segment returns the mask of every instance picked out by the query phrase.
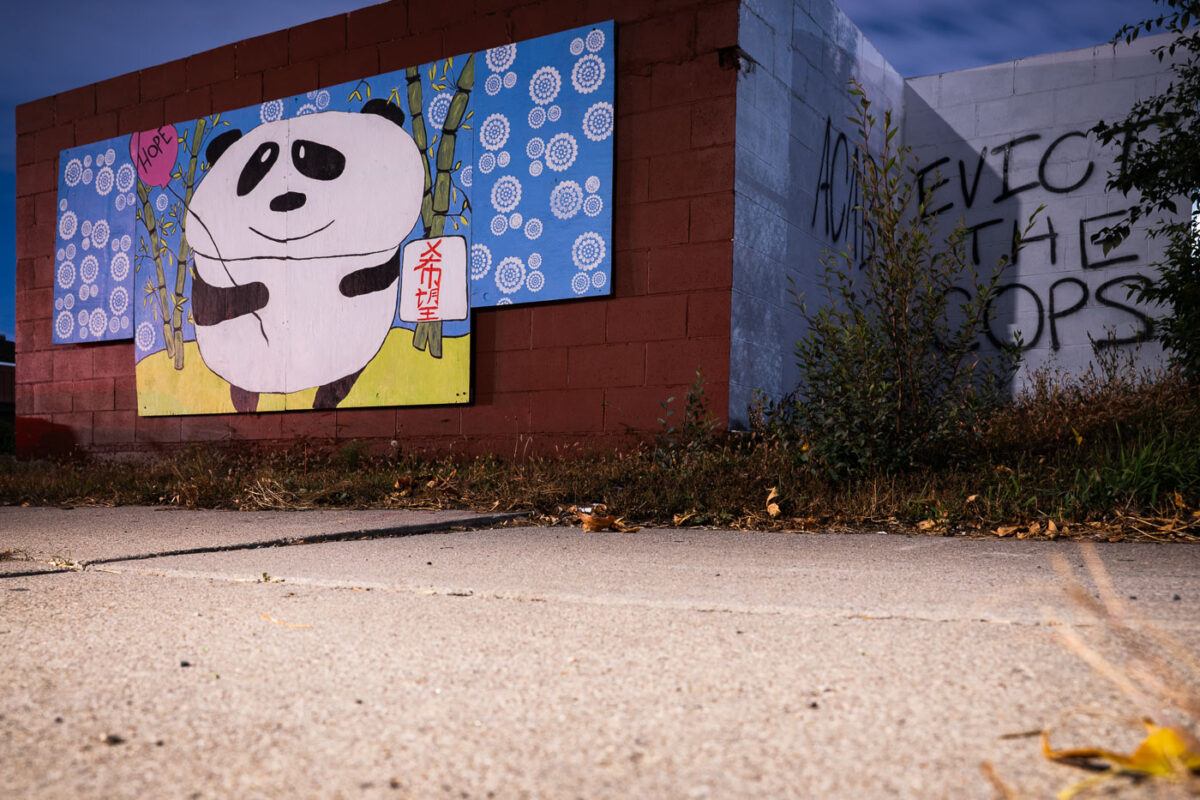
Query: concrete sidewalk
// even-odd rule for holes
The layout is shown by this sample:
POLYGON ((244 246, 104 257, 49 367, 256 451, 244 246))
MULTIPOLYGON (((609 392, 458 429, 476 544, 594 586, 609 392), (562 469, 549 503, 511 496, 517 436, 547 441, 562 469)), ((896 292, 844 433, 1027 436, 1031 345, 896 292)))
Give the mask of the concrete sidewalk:
MULTIPOLYGON (((1036 738, 1005 736, 1069 722, 1054 743, 1132 748, 1140 736, 1132 723, 1141 712, 1062 646, 1049 619, 1074 619, 1050 562, 1057 553, 1082 572, 1080 549, 1068 543, 671 530, 592 534, 565 528, 489 527, 496 518, 423 512, 302 512, 247 514, 126 509, 5 509, 0 509, 0 550, 19 550, 40 560, 0 562, 0 784, 14 797, 824 797, 987 798, 996 794, 979 769, 985 759, 1024 797, 1045 797, 1087 774, 1043 761, 1036 738), (263 543, 320 540, 327 534, 352 540, 264 548, 263 543)), ((1193 652, 1200 651, 1200 547, 1121 544, 1097 548, 1121 598, 1193 652)), ((1104 629, 1077 619, 1078 629, 1097 646, 1105 643, 1104 629)))

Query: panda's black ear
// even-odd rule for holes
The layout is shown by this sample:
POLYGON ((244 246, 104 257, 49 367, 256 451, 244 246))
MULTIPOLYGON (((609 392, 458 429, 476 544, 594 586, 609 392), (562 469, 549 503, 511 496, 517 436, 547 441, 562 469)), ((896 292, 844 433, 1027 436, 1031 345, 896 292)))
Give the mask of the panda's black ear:
POLYGON ((392 121, 397 125, 402 127, 405 121, 405 117, 404 113, 399 106, 378 97, 367 102, 362 109, 362 113, 376 114, 392 121))
POLYGON ((210 168, 225 151, 233 144, 241 138, 242 132, 238 129, 232 129, 223 133, 211 140, 206 149, 205 156, 210 168))

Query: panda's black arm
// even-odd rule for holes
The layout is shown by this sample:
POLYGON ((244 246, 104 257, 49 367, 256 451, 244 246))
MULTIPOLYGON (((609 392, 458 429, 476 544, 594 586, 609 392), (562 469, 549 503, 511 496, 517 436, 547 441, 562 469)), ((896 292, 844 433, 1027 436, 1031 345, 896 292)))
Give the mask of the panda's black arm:
POLYGON ((342 278, 339 284, 339 290, 347 299, 387 289, 399 278, 399 261, 400 251, 398 250, 388 261, 374 267, 364 268, 348 274, 342 278))
POLYGON ((266 306, 269 299, 269 292, 264 283, 256 282, 229 287, 216 287, 205 282, 198 272, 193 275, 192 298, 192 307, 194 324, 202 326, 213 325, 254 312, 266 306))

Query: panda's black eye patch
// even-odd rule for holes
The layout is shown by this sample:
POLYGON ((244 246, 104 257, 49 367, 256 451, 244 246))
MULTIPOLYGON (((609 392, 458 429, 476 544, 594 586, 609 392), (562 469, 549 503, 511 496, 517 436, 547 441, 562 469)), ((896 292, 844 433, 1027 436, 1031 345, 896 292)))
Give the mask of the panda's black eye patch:
POLYGON ((237 196, 244 196, 250 193, 262 180, 270 170, 278 158, 280 151, 279 145, 274 142, 264 142, 255 151, 243 168, 238 180, 237 189, 237 196))
POLYGON ((316 142, 305 140, 295 140, 292 145, 292 159, 298 171, 303 175, 312 179, 326 181, 338 178, 344 170, 346 162, 344 155, 336 149, 316 142))

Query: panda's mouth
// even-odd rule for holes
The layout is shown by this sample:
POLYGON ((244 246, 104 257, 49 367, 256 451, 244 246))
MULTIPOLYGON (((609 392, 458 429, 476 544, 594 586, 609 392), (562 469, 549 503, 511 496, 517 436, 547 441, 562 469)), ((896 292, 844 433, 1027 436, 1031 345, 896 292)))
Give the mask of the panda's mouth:
POLYGON ((335 220, 331 219, 328 223, 308 233, 291 237, 277 238, 264 233, 256 229, 251 226, 247 226, 250 231, 263 238, 273 242, 282 244, 302 240, 317 234, 327 229, 333 224, 335 220))

